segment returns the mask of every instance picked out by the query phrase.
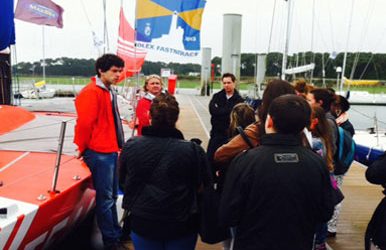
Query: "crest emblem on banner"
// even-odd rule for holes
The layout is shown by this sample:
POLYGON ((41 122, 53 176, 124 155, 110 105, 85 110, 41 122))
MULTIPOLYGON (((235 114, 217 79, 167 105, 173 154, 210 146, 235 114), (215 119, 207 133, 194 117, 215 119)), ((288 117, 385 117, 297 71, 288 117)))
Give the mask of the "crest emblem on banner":
POLYGON ((200 48, 200 37, 201 23, 203 12, 206 2, 205 0, 138 0, 136 21, 137 27, 137 44, 143 48, 152 48, 152 49, 167 53, 171 53, 183 56, 196 56, 200 48), (162 44, 161 40, 177 34, 182 34, 181 37, 173 37, 173 43, 179 42, 182 45, 177 48, 172 46, 170 42, 162 44), (148 46, 147 44, 155 45, 153 46, 148 46))

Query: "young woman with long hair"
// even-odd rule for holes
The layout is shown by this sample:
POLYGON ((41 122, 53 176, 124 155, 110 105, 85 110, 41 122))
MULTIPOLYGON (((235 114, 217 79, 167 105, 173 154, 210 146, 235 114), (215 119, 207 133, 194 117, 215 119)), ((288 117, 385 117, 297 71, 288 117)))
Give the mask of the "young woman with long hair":
POLYGON ((238 134, 237 127, 239 126, 243 129, 244 129, 251 124, 255 122, 256 122, 256 117, 255 112, 251 106, 245 103, 239 103, 234 106, 231 112, 230 117, 230 125, 228 131, 230 139, 238 134))
MULTIPOLYGON (((325 161, 328 169, 331 175, 331 180, 332 184, 335 189, 337 188, 336 182, 333 176, 334 167, 333 160, 333 151, 332 146, 331 127, 327 120, 325 112, 323 108, 319 105, 314 104, 310 106, 312 107, 312 111, 310 129, 312 136, 312 149, 322 157, 325 161)), ((326 250, 326 240, 328 232, 327 227, 327 223, 323 223, 318 225, 316 232, 315 239, 315 243, 314 250, 326 250)))

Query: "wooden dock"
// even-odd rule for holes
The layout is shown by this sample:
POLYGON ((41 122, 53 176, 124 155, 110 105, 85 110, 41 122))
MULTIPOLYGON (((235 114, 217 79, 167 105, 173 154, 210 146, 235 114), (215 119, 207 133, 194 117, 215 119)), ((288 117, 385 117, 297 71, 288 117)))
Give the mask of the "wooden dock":
MULTIPOLYGON (((345 198, 343 202, 342 209, 338 224, 338 230, 336 238, 329 239, 328 243, 333 250, 360 250, 364 249, 364 233, 371 216, 377 205, 383 197, 382 190, 380 186, 373 185, 367 182, 364 177, 365 169, 362 165, 354 163, 350 169, 344 180, 343 191, 345 198)), ((195 137, 200 138, 203 142, 202 146, 206 149, 209 137, 210 125, 210 116, 208 110, 209 97, 204 97, 185 94, 180 94, 176 96, 180 106, 180 118, 177 125, 179 129, 184 133, 186 139, 190 139, 195 137)), ((218 250, 222 249, 220 244, 214 245, 210 245, 199 242, 196 249, 201 250, 218 250)))
POLYGON ((331 247, 335 250, 359 250, 364 249, 364 234, 368 223, 377 205, 383 197, 382 188, 378 185, 373 185, 367 182, 365 178, 365 169, 361 164, 354 163, 345 177, 342 190, 345 196, 345 198, 343 202, 341 215, 338 222, 338 230, 336 238, 329 239, 328 242, 331 247))

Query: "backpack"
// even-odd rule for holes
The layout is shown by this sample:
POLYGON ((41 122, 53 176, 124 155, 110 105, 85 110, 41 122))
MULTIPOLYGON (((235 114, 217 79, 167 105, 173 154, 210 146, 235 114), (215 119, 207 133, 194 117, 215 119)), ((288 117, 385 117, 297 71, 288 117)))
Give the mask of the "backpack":
POLYGON ((356 147, 355 142, 349 132, 338 126, 337 125, 337 130, 336 151, 334 157, 334 163, 335 167, 334 174, 337 175, 341 175, 346 173, 351 165, 354 159, 355 151, 356 147))

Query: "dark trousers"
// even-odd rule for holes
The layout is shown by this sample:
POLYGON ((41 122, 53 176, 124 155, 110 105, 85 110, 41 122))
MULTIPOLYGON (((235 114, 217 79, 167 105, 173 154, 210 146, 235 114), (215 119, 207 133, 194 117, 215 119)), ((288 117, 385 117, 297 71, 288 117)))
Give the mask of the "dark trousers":
POLYGON ((386 249, 386 198, 384 198, 377 207, 368 225, 365 235, 365 249, 368 250, 370 249, 370 240, 381 249, 386 249))
POLYGON ((154 240, 144 237, 133 232, 132 231, 131 236, 133 241, 134 247, 137 250, 194 250, 196 245, 197 239, 197 234, 188 235, 184 237, 176 239, 170 240, 154 240))
MULTIPOLYGON (((209 141, 207 151, 207 155, 209 162, 210 162, 213 176, 215 177, 217 176, 216 173, 219 169, 219 167, 214 161, 214 155, 217 149, 229 141, 227 136, 219 135, 212 135, 209 141)), ((215 179, 216 183, 217 182, 219 181, 215 179)))

